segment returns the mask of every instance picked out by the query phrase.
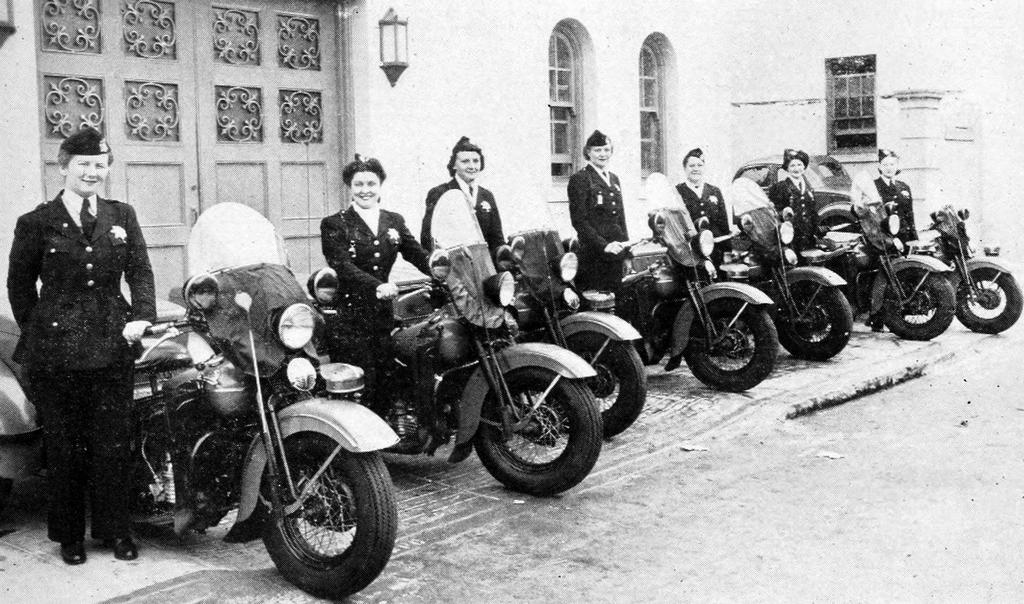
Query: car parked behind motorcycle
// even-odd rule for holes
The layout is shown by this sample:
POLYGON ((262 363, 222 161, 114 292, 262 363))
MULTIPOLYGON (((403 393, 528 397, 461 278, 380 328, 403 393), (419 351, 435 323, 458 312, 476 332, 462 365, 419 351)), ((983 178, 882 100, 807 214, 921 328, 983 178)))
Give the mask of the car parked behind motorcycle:
MULTIPOLYGON (((288 581, 318 597, 341 598, 363 589, 379 575, 390 558, 397 531, 396 497, 379 452, 399 439, 385 423, 352 399, 362 385, 362 369, 342 364, 319 365, 310 345, 319 318, 286 263, 272 226, 258 212, 241 204, 221 203, 201 215, 191 233, 188 247, 190 274, 182 293, 189 310, 183 318, 157 323, 148 330, 145 350, 136 362, 137 378, 134 411, 138 437, 134 445, 133 517, 138 522, 171 527, 178 536, 217 525, 230 510, 238 508, 236 521, 224 539, 235 543, 261 537, 273 562, 288 581)), ((10 461, 10 451, 0 446, 0 457, 10 461)), ((30 401, 22 411, 27 419, 30 401)), ((10 393, 0 404, 9 405, 10 393)))
POLYGON ((638 331, 621 318, 607 313, 580 310, 580 297, 573 283, 578 265, 576 253, 566 251, 555 229, 543 228, 519 232, 509 238, 510 246, 497 251, 499 259, 504 258, 514 268, 517 286, 515 304, 520 332, 519 341, 552 343, 571 350, 590 363, 597 375, 587 381, 601 409, 604 436, 608 438, 621 433, 634 423, 642 411, 646 400, 647 386, 646 371, 634 344, 641 337, 638 331))
MULTIPOLYGON (((497 272, 475 219, 460 192, 451 190, 439 200, 434 213, 434 238, 439 247, 429 259, 433 279, 421 287, 398 297, 394 305, 398 327, 392 332, 393 358, 388 359, 384 370, 389 387, 373 408, 402 438, 391 452, 409 454, 431 454, 454 438, 455 444, 447 460, 454 463, 465 460, 474 449, 491 475, 513 490, 543 496, 557 494, 579 484, 595 465, 602 446, 601 414, 586 381, 596 376, 589 364, 571 351, 546 343, 514 343, 518 327, 507 309, 514 299, 514 278, 508 271, 497 272)), ((323 268, 310 281, 311 292, 330 323, 335 319, 339 283, 333 269, 323 268)))
POLYGON ((956 317, 966 327, 976 332, 991 334, 1000 333, 1010 328, 1020 317, 1024 300, 1018 283, 1007 266, 998 259, 999 246, 985 246, 984 257, 976 257, 966 230, 966 223, 971 213, 965 208, 955 211, 952 206, 946 206, 930 215, 933 224, 928 228, 938 236, 932 241, 911 242, 909 246, 910 252, 937 258, 953 268, 950 278, 956 293, 956 317))
POLYGON ((765 292, 775 301, 774 317, 781 345, 795 357, 818 361, 830 359, 844 349, 850 338, 853 318, 851 308, 841 289, 847 282, 834 272, 824 267, 809 266, 797 267, 798 256, 790 246, 794 238, 791 209, 786 207, 781 217, 760 187, 748 178, 741 177, 733 183, 729 196, 743 232, 732 240, 733 251, 725 253, 727 261, 718 268, 727 280, 748 283, 765 292))

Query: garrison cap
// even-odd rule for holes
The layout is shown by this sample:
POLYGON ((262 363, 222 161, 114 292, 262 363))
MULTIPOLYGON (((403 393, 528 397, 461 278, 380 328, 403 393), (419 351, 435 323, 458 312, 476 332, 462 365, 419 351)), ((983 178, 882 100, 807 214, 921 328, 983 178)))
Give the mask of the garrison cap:
POLYGON ((60 146, 60 150, 70 155, 98 155, 110 153, 110 149, 105 139, 101 133, 95 129, 87 126, 78 132, 72 135, 63 141, 60 146))
POLYGON ((809 157, 807 153, 801 150, 785 149, 783 154, 782 165, 783 170, 787 170, 790 163, 793 159, 800 160, 806 168, 809 164, 809 157))

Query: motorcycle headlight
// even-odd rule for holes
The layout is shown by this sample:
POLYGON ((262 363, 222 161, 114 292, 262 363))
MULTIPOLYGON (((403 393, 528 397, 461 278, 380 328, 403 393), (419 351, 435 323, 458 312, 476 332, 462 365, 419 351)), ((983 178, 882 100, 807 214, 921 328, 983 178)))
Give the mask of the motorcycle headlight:
POLYGON ((658 210, 650 214, 648 218, 648 225, 652 232, 656 236, 660 236, 664 233, 667 226, 667 219, 665 215, 662 211, 658 210))
POLYGON ((282 313, 277 323, 278 337, 283 345, 292 350, 300 349, 310 342, 313 336, 316 323, 316 315, 314 310, 306 304, 300 304, 289 305, 282 313))
POLYGON ((741 226, 744 231, 747 232, 751 231, 754 227, 754 222, 752 218, 748 214, 744 214, 741 218, 741 226))
POLYGON ((566 282, 572 281, 578 273, 578 258, 576 254, 572 252, 568 252, 563 254, 559 261, 559 273, 562 280, 566 282))
POLYGON ((698 242, 699 240, 699 247, 700 253, 706 257, 711 255, 715 247, 714 237, 711 231, 705 229, 700 232, 698 242))
POLYGON ((430 254, 428 262, 431 274, 435 280, 444 281, 450 273, 451 269, 451 262, 447 254, 440 250, 436 250, 430 254))
POLYGON ((312 297, 320 304, 329 304, 333 302, 337 294, 340 283, 336 271, 328 267, 320 269, 310 277, 307 283, 307 289, 312 297))
POLYGON ((312 363, 306 358, 299 357, 291 360, 288 364, 286 369, 287 377, 290 383, 295 389, 306 392, 312 390, 316 383, 317 376, 316 371, 312 363))
POLYGON ((887 217, 886 223, 886 227, 889 235, 894 235, 898 233, 900 228, 900 220, 898 215, 892 214, 887 217))
POLYGON ((207 273, 192 276, 183 287, 182 295, 189 307, 198 310, 208 310, 215 307, 218 303, 219 289, 219 283, 215 276, 207 273))
POLYGON ((795 251, 791 248, 785 248, 783 253, 786 263, 790 265, 796 265, 798 261, 798 257, 795 251))
POLYGON ((905 250, 905 246, 902 240, 897 237, 893 237, 893 244, 896 250, 901 253, 905 250))
POLYGON ((563 291, 563 300, 567 307, 574 311, 578 309, 580 305, 580 299, 577 293, 571 288, 566 287, 563 291))
POLYGON ((485 294, 492 302, 501 307, 510 306, 514 300, 515 286, 514 278, 510 272, 503 271, 489 277, 485 280, 483 285, 485 294))
POLYGON ((794 228, 791 222, 782 222, 779 228, 780 241, 785 245, 790 244, 794 238, 794 228))
POLYGON ((782 209, 781 216, 784 221, 792 221, 795 215, 794 210, 788 206, 782 209))

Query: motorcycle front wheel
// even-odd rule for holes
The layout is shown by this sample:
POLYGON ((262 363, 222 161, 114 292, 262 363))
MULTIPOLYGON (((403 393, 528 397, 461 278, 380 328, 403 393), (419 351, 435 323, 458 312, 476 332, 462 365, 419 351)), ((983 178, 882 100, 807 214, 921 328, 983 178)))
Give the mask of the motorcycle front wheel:
POLYGON ((492 391, 482 410, 481 424, 474 441, 476 452, 489 473, 510 489, 537 496, 550 496, 564 491, 580 483, 589 473, 597 461, 602 445, 602 431, 601 416, 592 393, 582 381, 563 378, 553 371, 542 367, 524 367, 510 371, 503 376, 512 400, 508 418, 513 427, 508 439, 504 438, 502 424, 502 407, 492 391))
POLYGON ((622 433, 634 423, 642 411, 646 401, 647 377, 645 368, 638 352, 632 342, 612 340, 607 336, 596 332, 582 331, 568 338, 567 347, 592 365, 597 374, 594 378, 588 378, 587 383, 593 393, 601 413, 604 437, 609 438, 622 433))
POLYGON ((300 505, 291 501, 288 489, 280 489, 287 513, 281 518, 270 517, 264 526, 263 540, 271 559, 285 578, 308 593, 324 598, 339 599, 360 591, 372 582, 385 567, 393 550, 397 529, 397 506, 390 475, 377 452, 355 454, 342 450, 324 467, 338 443, 320 433, 302 432, 285 438, 286 457, 297 492, 308 494, 300 505))
POLYGON ((796 316, 784 319, 778 327, 778 335, 781 345, 795 357, 817 361, 823 361, 831 358, 840 352, 850 340, 853 320, 852 310, 846 298, 839 288, 827 286, 810 281, 801 281, 791 285, 790 289, 796 309, 796 316))
POLYGON ((979 267, 970 271, 970 279, 977 294, 972 293, 970 284, 961 283, 957 296, 956 318, 967 328, 976 332, 990 334, 1000 333, 1014 325, 1021 315, 1023 302, 1020 287, 1012 275, 993 268, 979 267))
POLYGON ((944 275, 937 273, 926 273, 924 269, 913 268, 899 271, 896 276, 905 295, 913 294, 901 306, 890 284, 886 284, 882 308, 884 325, 894 334, 903 339, 916 340, 929 340, 943 333, 953 321, 956 304, 955 292, 952 284, 944 275))
POLYGON ((687 345, 684 351, 684 358, 691 371, 701 382, 718 389, 733 392, 745 391, 762 382, 773 370, 779 347, 779 337, 775 326, 767 311, 761 307, 749 305, 740 312, 743 303, 735 299, 720 299, 707 304, 707 310, 718 338, 710 338, 701 321, 695 318, 692 324, 687 345))

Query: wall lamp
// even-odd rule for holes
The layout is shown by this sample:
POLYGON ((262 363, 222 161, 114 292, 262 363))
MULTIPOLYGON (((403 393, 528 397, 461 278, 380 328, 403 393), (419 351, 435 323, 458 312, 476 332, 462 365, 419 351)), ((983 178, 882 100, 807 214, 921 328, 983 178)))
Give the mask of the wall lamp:
POLYGON ((380 32, 380 52, 381 68, 385 73, 392 87, 396 84, 400 76, 408 66, 408 45, 407 20, 399 18, 394 8, 389 8, 386 14, 378 23, 380 32))
POLYGON ((13 0, 0 0, 0 48, 5 43, 9 36, 15 32, 13 16, 13 0))

